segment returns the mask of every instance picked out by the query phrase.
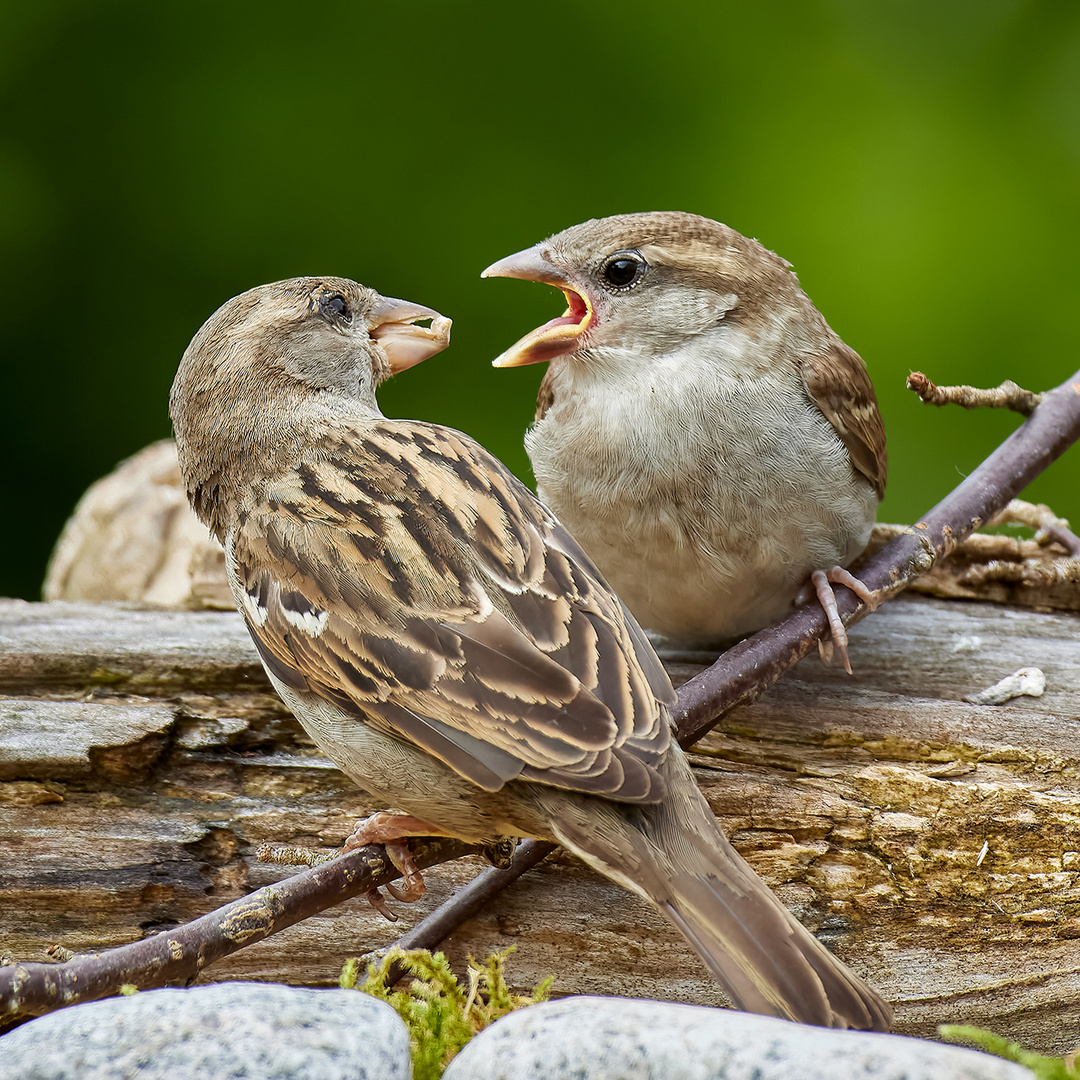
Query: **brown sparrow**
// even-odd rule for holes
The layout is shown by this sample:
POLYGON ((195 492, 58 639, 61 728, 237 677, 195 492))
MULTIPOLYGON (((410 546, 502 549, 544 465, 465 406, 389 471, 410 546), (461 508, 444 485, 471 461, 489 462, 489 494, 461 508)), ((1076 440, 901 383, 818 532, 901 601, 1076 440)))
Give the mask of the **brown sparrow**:
POLYGON ((643 626, 677 643, 703 646, 745 635, 785 615, 810 579, 830 620, 831 635, 848 671, 846 636, 829 582, 847 585, 872 604, 867 588, 843 568, 865 548, 886 480, 885 432, 864 362, 836 336, 801 288, 787 262, 721 223, 686 213, 654 212, 586 221, 488 267, 483 276, 515 277, 555 285, 567 296, 568 311, 527 335, 494 362, 499 368, 553 360, 541 385, 535 423, 525 438, 541 498, 574 534, 643 626))
POLYGON ((644 635, 567 530, 500 462, 460 432, 431 424, 383 417, 375 399, 379 382, 446 345, 450 323, 427 308, 387 299, 351 280, 306 277, 257 288, 228 302, 199 330, 181 361, 170 402, 184 481, 193 507, 224 546, 232 590, 272 683, 321 749, 363 788, 405 814, 381 816, 355 843, 434 833, 482 843, 523 834, 561 843, 603 874, 649 900, 671 919, 741 1008, 821 1025, 887 1029, 891 1010, 794 919, 723 837, 673 736, 669 710, 675 692, 644 635))

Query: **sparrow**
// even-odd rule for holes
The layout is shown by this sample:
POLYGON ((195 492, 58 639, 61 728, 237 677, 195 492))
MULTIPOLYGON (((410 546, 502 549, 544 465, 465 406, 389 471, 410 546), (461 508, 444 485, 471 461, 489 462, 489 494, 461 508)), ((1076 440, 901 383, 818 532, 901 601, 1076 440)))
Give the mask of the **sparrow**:
POLYGON ((481 276, 523 278, 556 286, 567 297, 567 311, 524 337, 494 361, 496 368, 551 361, 538 394, 536 418, 525 440, 541 498, 576 537, 642 625, 679 646, 707 647, 750 634, 789 613, 813 589, 827 613, 833 642, 848 672, 847 641, 831 585, 845 584, 872 608, 875 597, 845 567, 865 548, 887 480, 884 425, 864 362, 833 331, 801 288, 788 262, 725 225, 687 212, 651 212, 586 221, 488 267, 481 276))
POLYGON ((673 922, 740 1008, 825 1026, 888 1029, 889 1007, 796 921, 724 838, 672 733, 673 686, 642 631, 567 529, 506 467, 467 435, 435 424, 383 417, 375 396, 379 383, 447 345, 450 322, 428 308, 387 298, 348 279, 298 278, 253 289, 227 302, 197 331, 180 364, 169 400, 182 475, 191 505, 224 547, 231 590, 273 686, 319 747, 354 781, 396 812, 376 815, 353 836, 354 844, 439 834, 486 845, 514 835, 561 843, 598 871, 648 900, 673 922))

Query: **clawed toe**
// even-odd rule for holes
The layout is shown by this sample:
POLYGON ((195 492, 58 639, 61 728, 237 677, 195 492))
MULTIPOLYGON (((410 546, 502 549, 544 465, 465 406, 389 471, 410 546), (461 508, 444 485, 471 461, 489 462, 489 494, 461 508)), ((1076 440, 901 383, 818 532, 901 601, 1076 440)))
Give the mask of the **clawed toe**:
POLYGON ((398 918, 396 914, 390 909, 380 891, 376 888, 364 893, 363 896, 375 911, 384 917, 387 921, 396 922, 398 918))
MULTIPOLYGON (((400 887, 388 882, 386 889, 397 899, 403 902, 413 902, 424 896, 426 889, 422 875, 412 858, 406 838, 413 835, 422 836, 437 834, 438 830, 423 820, 410 815, 391 812, 381 812, 357 822, 342 848, 343 853, 374 844, 382 845, 389 859, 403 874, 400 887)), ((378 888, 363 894, 373 908, 389 921, 396 921, 397 916, 392 912, 378 888)))
POLYGON ((852 671, 847 651, 848 637, 838 610, 832 584, 845 585, 872 611, 878 606, 879 601, 873 592, 859 579, 842 567, 837 566, 827 570, 815 570, 810 577, 810 582, 825 613, 831 638, 829 642, 819 641, 819 654, 826 665, 832 662, 834 652, 840 659, 846 672, 850 675, 852 671))
POLYGON ((347 852, 372 844, 386 845, 388 841, 394 841, 411 836, 423 836, 440 835, 439 829, 429 823, 412 815, 390 811, 382 811, 358 821, 344 843, 342 851, 347 852))
POLYGON ((390 882, 386 887, 398 900, 409 903, 414 902, 422 897, 427 890, 421 873, 413 860, 407 843, 397 842, 387 842, 384 847, 390 859, 403 875, 400 887, 390 882))

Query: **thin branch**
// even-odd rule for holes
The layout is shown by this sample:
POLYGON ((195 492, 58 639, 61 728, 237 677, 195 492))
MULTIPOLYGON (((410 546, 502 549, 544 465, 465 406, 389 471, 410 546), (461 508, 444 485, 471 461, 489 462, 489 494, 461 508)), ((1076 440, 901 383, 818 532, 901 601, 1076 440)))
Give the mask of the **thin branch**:
POLYGON ((1080 558, 1062 558, 1050 564, 1043 564, 1002 560, 991 560, 985 563, 970 567, 956 578, 960 583, 974 587, 993 582, 1021 583, 1032 586, 1054 586, 1080 582, 1080 558))
MULTIPOLYGON (((206 965, 346 899, 400 877, 380 847, 367 847, 297 874, 172 931, 96 955, 77 957, 61 964, 15 964, 0 968, 0 1017, 41 1014, 63 1006, 113 995, 127 982, 145 988, 191 982, 206 965)), ((860 570, 864 582, 884 599, 897 593, 1001 509, 1080 437, 1080 375, 1079 371, 1067 383, 1043 395, 1038 409, 966 480, 913 527, 896 536, 860 570)), ((676 717, 681 745, 692 746, 729 708, 755 699, 813 647, 826 630, 823 610, 816 604, 800 608, 790 618, 740 643, 680 689, 676 717)), ((533 841, 527 855, 506 871, 487 871, 465 889, 466 899, 455 898, 427 918, 405 940, 433 945, 547 852, 551 846, 533 841)), ((477 850, 453 840, 413 839, 413 859, 422 868, 477 850)), ((837 599, 847 624, 857 621, 868 611, 845 589, 837 599)))
MULTIPOLYGON (((482 871, 470 882, 456 891, 451 897, 393 943, 391 948, 432 950, 469 919, 473 917, 486 906, 488 902, 556 849, 558 845, 547 841, 525 840, 516 850, 511 866, 506 869, 488 868, 482 871)), ((391 968, 385 980, 386 986, 391 986, 406 973, 403 965, 397 964, 391 968)))
POLYGON ((967 409, 984 408, 1003 408, 1018 412, 1026 416, 1031 415, 1040 403, 1043 395, 1027 391, 1011 380, 1007 380, 994 389, 978 388, 966 385, 939 387, 921 372, 912 372, 907 379, 907 387, 917 393, 924 403, 939 406, 955 404, 967 409))
MULTIPOLYGON (((20 963, 0 968, 0 1019, 21 1015, 40 1015, 60 1007, 116 995, 126 983, 142 989, 190 984, 203 968, 217 960, 283 930, 301 920, 401 876, 381 846, 368 846, 270 885, 175 929, 99 954, 77 955, 63 963, 20 963)), ((415 839, 411 847, 415 863, 422 868, 480 850, 453 839, 415 839)))
POLYGON ((1080 539, 1070 530, 1068 520, 1057 517, 1049 507, 1043 504, 1033 504, 1020 500, 1014 499, 988 523, 992 525, 1013 523, 1023 525, 1032 529, 1035 534, 1034 541, 1044 545, 1051 542, 1056 542, 1067 550, 1072 557, 1080 557, 1080 539))

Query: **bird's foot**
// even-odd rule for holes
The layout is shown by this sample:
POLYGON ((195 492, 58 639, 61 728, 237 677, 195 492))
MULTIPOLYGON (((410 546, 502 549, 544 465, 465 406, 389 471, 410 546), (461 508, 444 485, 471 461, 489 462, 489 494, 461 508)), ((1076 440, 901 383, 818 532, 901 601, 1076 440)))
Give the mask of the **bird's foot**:
POLYGON ((504 837, 483 847, 481 853, 495 869, 509 869, 513 862, 514 855, 519 842, 519 837, 504 837))
POLYGON ((840 658, 846 672, 852 674, 847 648, 848 638, 838 610, 832 584, 845 585, 872 611, 878 606, 879 601, 874 594, 862 581, 840 566, 836 566, 828 570, 816 570, 811 575, 809 584, 800 594, 799 603, 808 599, 812 588, 825 613, 831 636, 830 640, 821 639, 818 643, 819 654, 824 664, 831 664, 835 652, 840 658))
MULTIPOLYGON (((439 830, 428 822, 410 815, 386 811, 377 813, 357 823, 342 847, 343 854, 371 844, 379 844, 383 846, 389 859, 403 873, 401 887, 388 882, 386 888, 396 899, 407 903, 416 901, 425 894, 426 888, 421 873, 412 858, 406 838, 410 836, 424 836, 439 835, 439 830)), ((378 889, 373 889, 364 895, 374 909, 390 921, 396 921, 396 915, 390 910, 378 889)))

